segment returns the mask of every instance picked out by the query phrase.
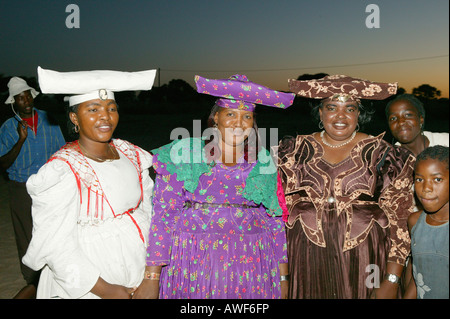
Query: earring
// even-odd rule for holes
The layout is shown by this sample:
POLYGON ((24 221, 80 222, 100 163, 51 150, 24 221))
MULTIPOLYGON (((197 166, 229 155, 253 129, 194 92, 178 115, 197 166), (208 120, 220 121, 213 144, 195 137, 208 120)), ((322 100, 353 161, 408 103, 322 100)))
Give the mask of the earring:
POLYGON ((74 131, 75 133, 79 133, 79 126, 77 125, 74 126, 74 131))
POLYGON ((322 120, 321 119, 318 125, 319 129, 321 129, 321 131, 324 127, 322 120))
POLYGON ((215 122, 213 126, 214 129, 218 129, 218 124, 215 122))
POLYGON ((356 131, 358 132, 360 128, 359 122, 358 124, 357 122, 356 131))

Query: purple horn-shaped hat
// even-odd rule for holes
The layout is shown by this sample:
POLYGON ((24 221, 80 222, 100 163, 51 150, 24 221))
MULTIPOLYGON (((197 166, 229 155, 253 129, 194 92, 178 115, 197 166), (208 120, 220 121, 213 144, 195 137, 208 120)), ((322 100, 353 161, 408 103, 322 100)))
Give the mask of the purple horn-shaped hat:
POLYGON ((197 92, 214 96, 219 97, 216 104, 222 107, 243 110, 254 111, 257 104, 280 108, 284 109, 292 105, 295 95, 296 94, 280 92, 252 82, 244 75, 234 75, 227 79, 206 79, 196 74, 195 79, 197 88, 197 92))

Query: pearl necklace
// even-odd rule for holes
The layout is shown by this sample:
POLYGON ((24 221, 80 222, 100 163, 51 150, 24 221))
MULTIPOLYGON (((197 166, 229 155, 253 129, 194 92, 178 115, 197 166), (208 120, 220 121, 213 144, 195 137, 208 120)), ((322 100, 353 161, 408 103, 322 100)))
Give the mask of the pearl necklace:
POLYGON ((329 144, 329 143, 325 141, 324 136, 325 130, 323 130, 320 134, 321 139, 323 143, 324 144, 329 147, 334 148, 338 148, 348 144, 349 143, 353 140, 356 135, 356 131, 354 131, 349 139, 344 142, 340 144, 335 145, 329 144))
POLYGON ((109 148, 107 149, 113 154, 113 158, 111 159, 102 159, 98 157, 92 155, 87 152, 86 150, 78 140, 78 144, 83 155, 99 162, 111 162, 116 159, 117 159, 115 154, 114 153, 110 144, 108 143, 109 148))

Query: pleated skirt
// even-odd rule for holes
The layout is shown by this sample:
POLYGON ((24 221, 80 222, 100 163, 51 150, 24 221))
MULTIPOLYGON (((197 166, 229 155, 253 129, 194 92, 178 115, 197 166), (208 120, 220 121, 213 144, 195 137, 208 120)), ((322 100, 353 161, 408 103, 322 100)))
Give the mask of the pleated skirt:
POLYGON ((383 280, 390 245, 388 235, 388 228, 383 229, 375 222, 364 242, 352 249, 344 252, 344 239, 346 224, 346 214, 337 215, 336 210, 324 211, 322 225, 324 232, 326 247, 321 247, 310 241, 303 231, 300 221, 297 220, 292 229, 287 228, 287 240, 290 280, 289 298, 296 299, 363 299, 370 298, 371 291, 383 280))
POLYGON ((181 232, 175 234, 172 247, 170 264, 162 268, 160 284, 160 299, 277 299, 281 298, 280 277, 273 236, 270 232, 252 234, 196 233, 181 232))

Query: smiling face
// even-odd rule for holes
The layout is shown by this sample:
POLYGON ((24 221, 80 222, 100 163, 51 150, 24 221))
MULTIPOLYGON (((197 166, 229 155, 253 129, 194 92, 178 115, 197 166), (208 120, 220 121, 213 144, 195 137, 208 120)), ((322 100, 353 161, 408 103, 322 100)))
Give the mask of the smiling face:
POLYGON ((30 90, 28 90, 14 96, 14 105, 21 118, 28 118, 32 117, 33 114, 34 100, 31 94, 30 90))
POLYGON ((402 144, 406 144, 413 143, 421 134, 421 126, 425 120, 420 115, 418 111, 414 105, 410 102, 406 100, 399 100, 392 103, 389 108, 388 113, 388 122, 390 130, 395 139, 402 144))
POLYGON ((104 100, 96 99, 80 103, 76 113, 71 112, 69 115, 73 124, 79 126, 79 140, 81 140, 84 145, 97 142, 101 143, 108 142, 111 138, 118 124, 119 116, 116 102, 113 100, 104 100))
POLYGON ((428 158, 428 159, 421 160, 416 164, 415 173, 415 181, 414 186, 417 197, 422 204, 425 210, 430 213, 446 213, 448 217, 449 193, 449 171, 447 164, 435 159, 428 158))
POLYGON ((217 127, 221 134, 222 142, 229 146, 235 147, 235 146, 243 144, 245 140, 249 135, 254 123, 254 116, 253 112, 249 111, 235 109, 225 108, 220 107, 218 112, 214 116, 214 120, 217 125, 217 127))
POLYGON ((356 129, 360 112, 359 113, 358 103, 352 100, 344 102, 328 99, 322 102, 322 105, 319 109, 320 120, 322 121, 325 130, 329 138, 335 141, 342 141, 348 139, 356 129))

